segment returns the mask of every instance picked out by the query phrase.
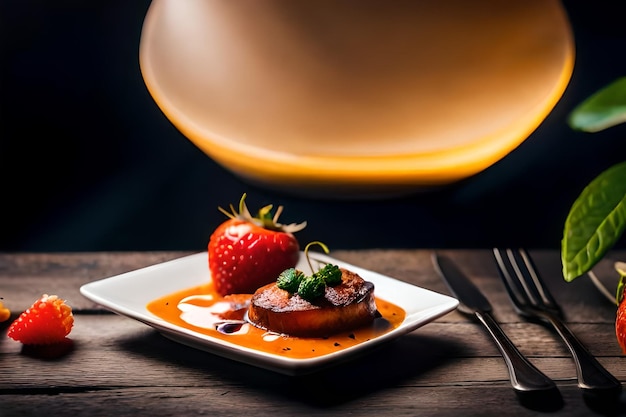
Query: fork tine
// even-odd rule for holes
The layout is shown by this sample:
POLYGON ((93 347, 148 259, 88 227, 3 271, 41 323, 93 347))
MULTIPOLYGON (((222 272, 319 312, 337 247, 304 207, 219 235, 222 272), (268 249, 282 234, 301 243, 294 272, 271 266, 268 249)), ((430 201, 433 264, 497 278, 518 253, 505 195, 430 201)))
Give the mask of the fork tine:
POLYGON ((498 267, 498 271, 502 279, 510 299, 515 307, 519 309, 523 308, 523 305, 530 303, 524 289, 520 287, 520 282, 515 275, 516 273, 508 261, 508 257, 505 250, 494 248, 493 251, 496 262, 498 267))
POLYGON ((556 301, 538 273, 533 261, 527 251, 519 248, 518 253, 524 265, 530 279, 534 285, 534 288, 538 297, 540 298, 543 305, 551 309, 557 314, 561 315, 561 311, 556 301))
POLYGON ((519 266, 524 263, 524 260, 518 260, 515 252, 511 249, 506 249, 506 253, 508 261, 510 264, 515 276, 520 283, 530 303, 534 305, 539 305, 541 301, 535 286, 533 284, 533 278, 527 269, 519 266))
POLYGON ((561 315, 561 311, 546 285, 542 280, 530 256, 526 250, 522 249, 515 250, 511 249, 494 249, 494 253, 499 265, 506 270, 505 285, 511 285, 512 281, 519 288, 519 292, 523 292, 525 299, 527 303, 539 308, 552 311, 554 314, 561 315))

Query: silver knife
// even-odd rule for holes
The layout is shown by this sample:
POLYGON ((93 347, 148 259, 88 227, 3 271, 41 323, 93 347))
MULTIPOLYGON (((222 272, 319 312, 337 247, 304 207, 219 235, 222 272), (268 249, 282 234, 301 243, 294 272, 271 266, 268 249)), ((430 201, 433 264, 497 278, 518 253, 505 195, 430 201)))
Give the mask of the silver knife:
POLYGON ((556 390, 555 382, 530 363, 515 346, 491 315, 492 307, 488 300, 472 282, 469 278, 462 273, 450 258, 440 254, 434 253, 432 258, 435 268, 453 294, 460 302, 459 310, 464 313, 475 315, 484 326, 496 344, 504 359, 509 372, 510 380, 513 387, 518 392, 527 393, 531 392, 556 390))

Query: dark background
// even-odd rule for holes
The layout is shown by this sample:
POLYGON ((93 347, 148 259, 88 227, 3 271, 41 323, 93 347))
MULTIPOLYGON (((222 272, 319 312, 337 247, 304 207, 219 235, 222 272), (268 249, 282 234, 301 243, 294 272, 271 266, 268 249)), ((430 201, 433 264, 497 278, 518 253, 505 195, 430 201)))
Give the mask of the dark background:
POLYGON ((237 202, 244 191, 248 193, 248 204, 254 209, 270 203, 285 205, 282 222, 308 221, 309 226, 298 234, 300 241, 322 240, 332 248, 464 247, 523 246, 534 248, 560 248, 563 224, 570 206, 585 185, 604 169, 626 158, 626 129, 623 125, 592 135, 572 131, 565 124, 566 117, 576 104, 598 89, 626 73, 626 31, 619 1, 565 2, 574 30, 577 57, 573 77, 561 101, 541 126, 514 152, 478 175, 448 187, 394 199, 371 201, 341 201, 301 198, 245 184, 209 159, 170 124, 148 94, 139 70, 138 51, 142 22, 150 2, 146 0, 0 0, 1 77, 0 86, 0 200, 1 212, 0 251, 204 250, 211 231, 225 218, 216 208, 237 202))

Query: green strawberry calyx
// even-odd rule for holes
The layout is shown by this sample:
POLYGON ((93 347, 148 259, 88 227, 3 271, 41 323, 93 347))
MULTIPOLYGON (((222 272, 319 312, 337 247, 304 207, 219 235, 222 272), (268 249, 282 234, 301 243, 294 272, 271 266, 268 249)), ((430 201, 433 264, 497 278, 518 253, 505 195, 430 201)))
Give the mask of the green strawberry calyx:
POLYGON ((285 224, 278 223, 278 219, 283 210, 283 206, 279 206, 274 214, 272 214, 273 205, 268 205, 259 209, 257 216, 253 216, 245 203, 246 193, 244 193, 239 203, 239 210, 237 211, 231 203, 229 212, 221 207, 217 209, 231 219, 237 219, 249 222, 269 230, 287 233, 294 233, 305 228, 308 222, 285 224))

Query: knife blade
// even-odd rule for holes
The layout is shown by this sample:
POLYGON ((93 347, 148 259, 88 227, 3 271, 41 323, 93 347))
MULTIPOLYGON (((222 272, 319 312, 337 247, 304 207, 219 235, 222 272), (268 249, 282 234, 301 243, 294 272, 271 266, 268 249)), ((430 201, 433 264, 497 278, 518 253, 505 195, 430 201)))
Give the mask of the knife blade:
POLYGON ((554 381, 547 376, 532 364, 517 348, 504 332, 499 325, 491 315, 492 307, 489 301, 473 283, 456 265, 450 258, 435 252, 432 257, 435 268, 452 293, 460 302, 459 310, 464 313, 474 315, 484 326, 498 348, 504 359, 508 370, 511 383, 517 393, 527 393, 553 391, 558 391, 554 381))
POLYGON ((488 312, 492 312, 492 307, 490 303, 487 299, 473 283, 470 279, 461 272, 453 261, 450 258, 434 253, 434 263, 440 275, 453 295, 462 303, 460 310, 466 310, 469 314, 475 311, 488 312))

